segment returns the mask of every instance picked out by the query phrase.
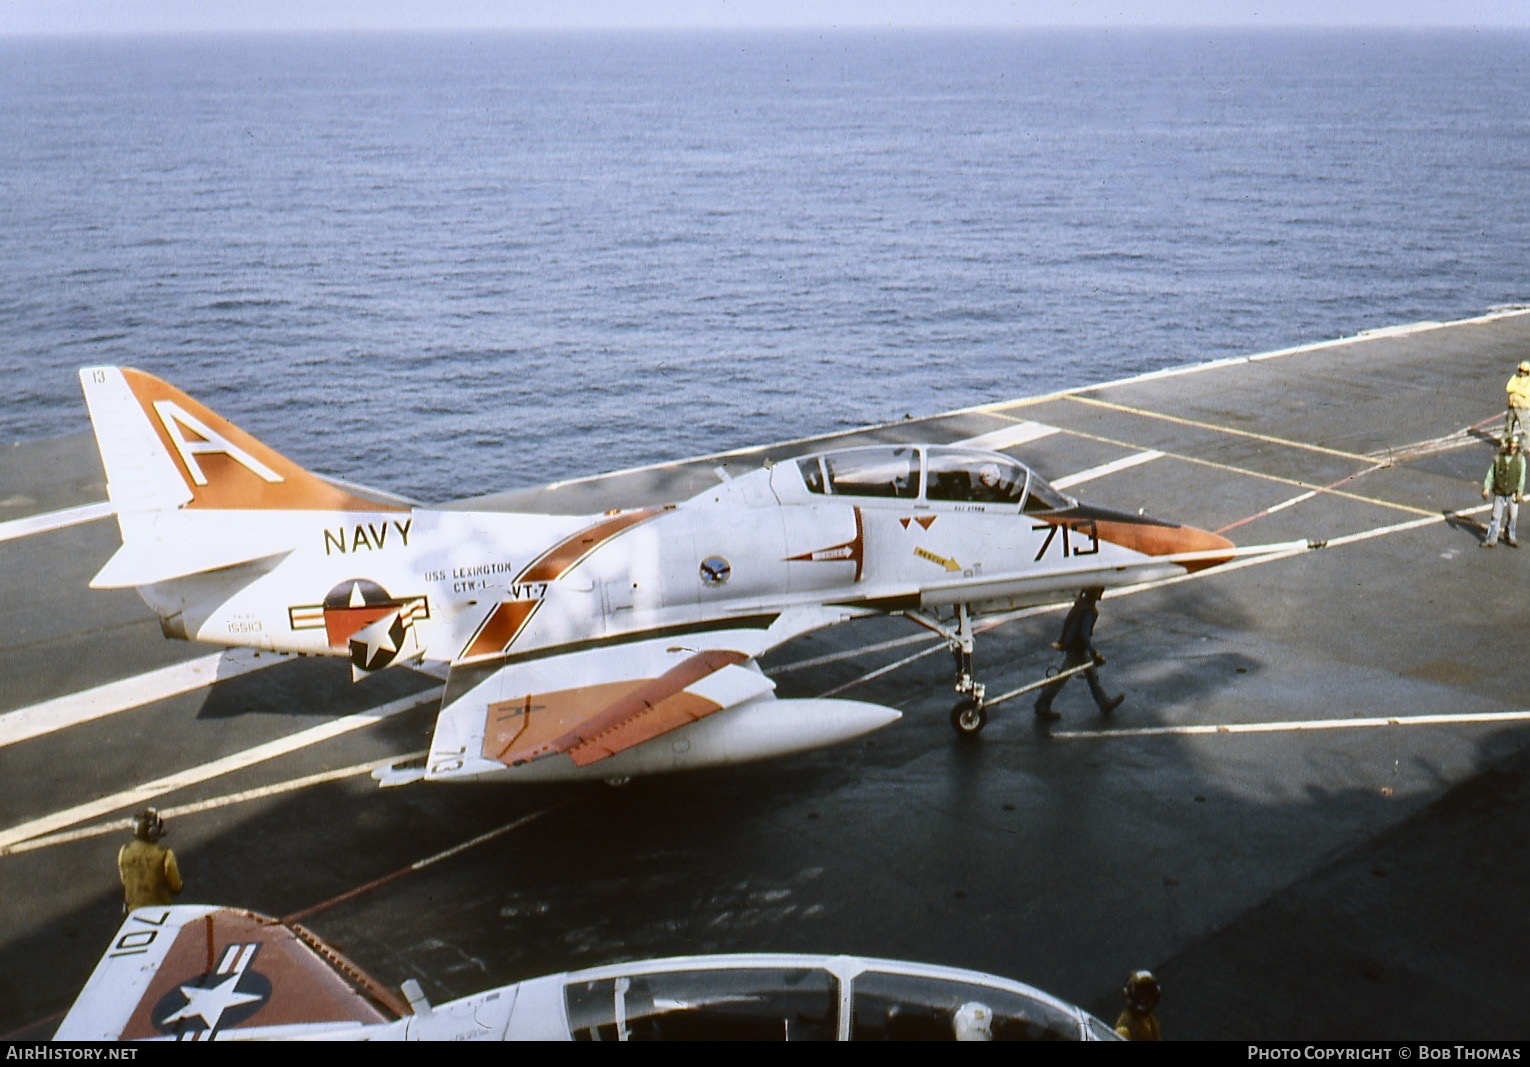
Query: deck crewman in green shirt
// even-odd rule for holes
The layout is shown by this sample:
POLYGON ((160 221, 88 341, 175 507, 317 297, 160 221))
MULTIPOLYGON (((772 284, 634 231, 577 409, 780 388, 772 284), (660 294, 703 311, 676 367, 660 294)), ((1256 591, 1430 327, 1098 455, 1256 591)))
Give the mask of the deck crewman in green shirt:
POLYGON ((1517 436, 1511 434, 1506 437, 1484 479, 1482 491, 1483 500, 1492 497, 1493 503, 1490 523, 1481 547, 1490 548, 1496 544, 1502 528, 1506 544, 1517 548, 1517 517, 1520 503, 1524 496, 1526 473, 1526 462, 1517 436), (1507 525, 1503 520, 1507 511, 1507 525))

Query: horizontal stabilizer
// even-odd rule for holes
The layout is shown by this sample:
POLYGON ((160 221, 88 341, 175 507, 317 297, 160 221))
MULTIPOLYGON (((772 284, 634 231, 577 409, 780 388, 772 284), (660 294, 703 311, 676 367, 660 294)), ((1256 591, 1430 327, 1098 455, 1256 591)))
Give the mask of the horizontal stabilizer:
POLYGON ((110 589, 143 586, 263 560, 278 560, 292 550, 292 545, 274 545, 267 539, 259 543, 215 542, 178 543, 173 546, 160 543, 134 540, 122 545, 89 583, 91 588, 110 589))

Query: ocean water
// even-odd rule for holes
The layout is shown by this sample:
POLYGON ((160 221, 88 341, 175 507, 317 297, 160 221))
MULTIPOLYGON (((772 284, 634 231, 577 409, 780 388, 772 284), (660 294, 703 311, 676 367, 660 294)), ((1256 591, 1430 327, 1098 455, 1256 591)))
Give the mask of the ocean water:
POLYGON ((424 500, 441 500, 935 412, 1407 322, 1463 317, 1530 300, 1530 36, 1519 32, 1164 31, 695 33, 0 39, 0 441, 45 437, 88 428, 76 368, 114 362, 161 374, 302 464, 424 500))

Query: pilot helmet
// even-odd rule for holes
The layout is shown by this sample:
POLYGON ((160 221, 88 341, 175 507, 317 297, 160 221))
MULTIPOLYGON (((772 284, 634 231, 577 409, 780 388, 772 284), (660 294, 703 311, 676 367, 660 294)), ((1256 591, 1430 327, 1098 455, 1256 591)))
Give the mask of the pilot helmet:
POLYGON ((979 475, 981 482, 985 485, 992 486, 997 485, 1001 477, 1000 467, 994 463, 986 463, 981 467, 979 475))
POLYGON ((1123 990, 1123 995, 1128 1007, 1135 1013, 1144 1015, 1153 1011, 1160 999, 1160 989, 1157 981, 1150 971, 1138 970, 1128 975, 1123 990))
POLYGON ((960 1005, 953 1018, 954 1037, 959 1041, 992 1041, 992 1010, 985 1004, 975 1001, 970 1001, 960 1005))
POLYGON ((134 834, 139 839, 152 842, 159 840, 166 832, 164 822, 156 809, 148 808, 135 815, 134 834))

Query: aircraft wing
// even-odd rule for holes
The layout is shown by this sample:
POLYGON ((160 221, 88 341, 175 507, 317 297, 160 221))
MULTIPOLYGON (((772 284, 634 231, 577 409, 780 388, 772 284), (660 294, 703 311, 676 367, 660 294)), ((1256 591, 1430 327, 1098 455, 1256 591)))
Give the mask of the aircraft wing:
POLYGON ((242 909, 199 905, 141 907, 130 914, 56 1032, 55 1041, 210 1040, 270 1034, 309 1035, 383 1025, 410 1013, 409 1006, 303 929, 242 909))
POLYGON ((835 744, 900 718, 894 709, 855 701, 820 699, 776 699, 774 683, 761 671, 754 658, 790 637, 845 617, 843 609, 813 609, 787 613, 768 625, 740 620, 716 629, 614 642, 494 665, 471 664, 453 667, 431 749, 423 768, 388 768, 376 773, 385 786, 421 778, 453 778, 508 774, 525 779, 612 778, 770 757, 835 744))

